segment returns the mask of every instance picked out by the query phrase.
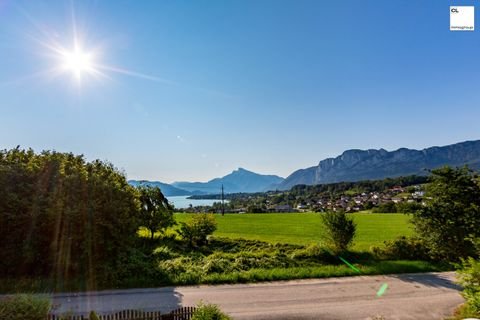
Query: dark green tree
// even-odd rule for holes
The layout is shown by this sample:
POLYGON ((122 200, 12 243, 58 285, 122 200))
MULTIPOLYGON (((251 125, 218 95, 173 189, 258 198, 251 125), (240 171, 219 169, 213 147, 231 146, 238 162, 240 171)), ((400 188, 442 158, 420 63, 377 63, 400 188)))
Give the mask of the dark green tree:
POLYGON ((139 225, 137 195, 134 188, 127 183, 125 176, 109 163, 100 161, 86 162, 83 156, 47 151, 37 154, 30 150, 16 149, 0 151, 0 274, 7 277, 36 276, 52 278, 59 285, 67 284, 71 280, 81 278, 87 280, 86 286, 94 289, 97 282, 113 276, 119 262, 118 257, 134 246, 139 225))
POLYGON ((480 236, 480 187, 474 173, 466 167, 460 168, 443 167, 432 171, 431 181, 428 185, 426 191, 425 205, 414 215, 413 222, 419 235, 425 242, 434 258, 456 261, 460 258, 475 255, 474 240, 480 236))
POLYGON ((339 253, 347 250, 352 243, 356 233, 356 225, 352 218, 348 216, 345 212, 341 211, 335 212, 328 212, 321 214, 322 220, 325 227, 325 232, 324 237, 328 245, 332 248, 335 253, 339 253))
POLYGON ((149 230, 150 234, 150 238, 153 242, 156 231, 162 233, 167 228, 175 224, 173 213, 173 207, 171 206, 166 198, 158 187, 146 186, 138 186, 140 205, 140 218, 142 226, 149 230))

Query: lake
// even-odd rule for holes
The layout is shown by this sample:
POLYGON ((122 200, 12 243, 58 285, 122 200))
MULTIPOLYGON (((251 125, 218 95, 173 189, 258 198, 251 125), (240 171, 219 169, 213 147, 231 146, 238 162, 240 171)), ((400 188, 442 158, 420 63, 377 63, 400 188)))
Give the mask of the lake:
MULTIPOLYGON (((175 208, 183 209, 184 208, 188 208, 190 204, 194 207, 197 206, 209 206, 213 205, 214 202, 221 202, 221 200, 215 199, 216 200, 204 199, 200 200, 194 199, 187 199, 188 196, 171 196, 166 198, 170 201, 169 202, 173 204, 175 208)), ((225 200, 225 204, 229 201, 225 200)))

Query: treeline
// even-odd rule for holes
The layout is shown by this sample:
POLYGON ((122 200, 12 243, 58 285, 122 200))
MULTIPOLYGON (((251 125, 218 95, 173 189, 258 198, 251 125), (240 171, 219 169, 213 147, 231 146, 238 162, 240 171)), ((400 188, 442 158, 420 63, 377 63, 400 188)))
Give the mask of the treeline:
MULTIPOLYGON (((429 181, 429 176, 423 176, 411 175, 411 176, 388 178, 381 180, 368 180, 352 182, 342 182, 326 184, 310 185, 296 185, 289 190, 283 191, 278 190, 274 191, 250 193, 235 193, 227 194, 223 197, 228 200, 257 197, 259 196, 271 194, 290 194, 294 196, 300 195, 317 194, 329 195, 334 197, 350 192, 360 193, 379 192, 389 189, 395 186, 400 186, 404 187, 423 184, 429 181)), ((220 194, 214 194, 210 195, 194 195, 187 198, 191 199, 205 199, 220 200, 222 199, 220 194)))
POLYGON ((368 180, 353 182, 343 182, 328 184, 312 185, 314 186, 304 185, 298 185, 293 187, 289 192, 293 194, 307 194, 311 193, 320 194, 327 194, 333 196, 341 195, 349 191, 352 191, 356 193, 382 192, 395 186, 400 186, 405 187, 415 185, 423 184, 428 182, 428 176, 421 176, 413 175, 409 176, 392 178, 388 178, 381 180, 368 180))
POLYGON ((402 202, 398 203, 390 202, 386 202, 372 208, 372 213, 413 213, 422 208, 422 204, 418 202, 402 202))
POLYGON ((0 151, 0 274, 4 277, 20 277, 24 276, 54 279, 57 283, 66 282, 72 279, 86 279, 88 287, 95 288, 96 283, 102 281, 111 281, 123 260, 127 259, 137 240, 136 233, 141 223, 137 191, 127 183, 126 177, 110 163, 99 161, 87 162, 83 157, 67 153, 51 152, 47 151, 37 154, 30 150, 17 149, 0 151))
POLYGON ((271 204, 283 204, 294 205, 300 203, 314 202, 319 199, 335 200, 344 195, 350 196, 373 192, 383 192, 396 186, 407 187, 426 183, 430 180, 428 176, 419 176, 413 175, 404 177, 388 178, 380 180, 369 180, 353 182, 343 182, 328 184, 312 185, 314 186, 304 185, 297 185, 287 192, 276 194, 268 198, 271 204))
MULTIPOLYGON (((406 187, 424 184, 429 181, 429 177, 412 175, 403 177, 389 178, 381 180, 369 180, 353 182, 343 182, 327 184, 311 185, 298 185, 286 191, 273 191, 253 193, 236 193, 224 195, 229 202, 225 204, 226 210, 231 210, 241 208, 246 208, 248 212, 263 212, 267 210, 267 205, 288 205, 293 206, 300 203, 314 203, 320 199, 324 199, 333 200, 338 199, 343 195, 357 195, 363 193, 378 192, 382 192, 397 186, 406 187)), ((221 199, 221 195, 201 195, 189 197, 192 199, 221 199)), ((403 212, 408 209, 409 205, 402 205, 397 208, 394 204, 387 212, 403 212)))

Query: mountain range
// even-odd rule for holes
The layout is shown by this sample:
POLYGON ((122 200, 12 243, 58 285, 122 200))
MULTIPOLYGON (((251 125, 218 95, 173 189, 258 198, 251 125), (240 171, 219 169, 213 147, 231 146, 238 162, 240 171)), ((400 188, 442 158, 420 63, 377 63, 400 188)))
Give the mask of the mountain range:
POLYGON ((168 184, 156 181, 139 180, 129 180, 129 183, 134 186, 145 185, 157 186, 161 189, 165 196, 185 196, 192 195, 215 194, 219 194, 223 185, 225 193, 254 192, 267 191, 273 189, 283 181, 284 179, 278 176, 272 175, 264 175, 252 172, 242 168, 239 168, 231 173, 223 177, 213 179, 207 182, 175 182, 171 184, 168 184))
POLYGON ((346 151, 336 158, 328 158, 320 161, 318 165, 309 168, 297 170, 278 185, 278 189, 287 190, 296 185, 301 184, 311 185, 350 181, 371 180, 410 175, 426 175, 428 170, 447 165, 452 166, 459 166, 468 165, 473 169, 480 169, 480 140, 475 141, 468 141, 441 147, 432 147, 421 150, 402 148, 391 152, 381 149, 360 150, 356 149, 346 151))
POLYGON ((362 150, 354 149, 345 151, 339 156, 322 160, 315 166, 295 171, 285 179, 274 175, 263 175, 240 168, 223 177, 214 179, 207 182, 175 182, 171 184, 166 184, 158 181, 136 180, 130 180, 129 183, 133 185, 149 185, 158 186, 166 196, 181 196, 211 194, 219 194, 223 183, 225 193, 252 192, 259 192, 271 190, 287 190, 296 185, 301 184, 311 185, 350 181, 371 180, 410 175, 423 175, 428 174, 428 170, 446 165, 453 166, 469 165, 472 169, 480 169, 480 140, 475 141, 468 141, 440 147, 434 147, 418 150, 403 148, 393 151, 388 151, 384 149, 376 149, 362 150))
POLYGON ((201 193, 221 193, 222 184, 224 186, 225 192, 231 193, 267 191, 281 183, 284 179, 278 176, 272 175, 264 175, 252 172, 242 168, 240 168, 221 178, 216 178, 204 183, 202 182, 176 182, 172 183, 173 186, 196 194, 201 193))
POLYGON ((188 196, 193 195, 191 192, 177 188, 169 184, 160 182, 159 181, 137 180, 130 180, 127 182, 131 185, 136 187, 142 185, 148 186, 159 187, 164 195, 167 196, 188 196))

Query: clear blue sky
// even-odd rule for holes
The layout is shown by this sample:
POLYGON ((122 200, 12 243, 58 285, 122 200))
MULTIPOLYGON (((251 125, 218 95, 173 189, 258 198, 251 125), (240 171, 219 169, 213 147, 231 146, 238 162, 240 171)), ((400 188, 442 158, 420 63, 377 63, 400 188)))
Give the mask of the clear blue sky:
MULTIPOLYGON (((473 32, 449 32, 449 7, 453 1, 442 0, 422 1, 379 0, 325 1, 278 0, 196 1, 40 1, 0 0, 0 148, 31 147, 37 150, 52 149, 83 154, 89 159, 107 159, 126 172, 128 177, 172 182, 176 180, 203 181, 226 174, 239 167, 263 173, 285 176, 297 169, 316 165, 321 159, 338 155, 346 149, 384 148, 391 151, 400 147, 421 148, 480 138, 480 29, 473 32), (129 70, 135 75, 105 71, 107 78, 99 79, 85 75, 80 86, 71 74, 52 75, 43 71, 61 64, 41 42, 54 41, 68 48, 72 45, 72 7, 78 32, 86 49, 96 48, 96 63, 129 70)), ((480 6, 479 2, 463 0, 460 4, 480 6)))

